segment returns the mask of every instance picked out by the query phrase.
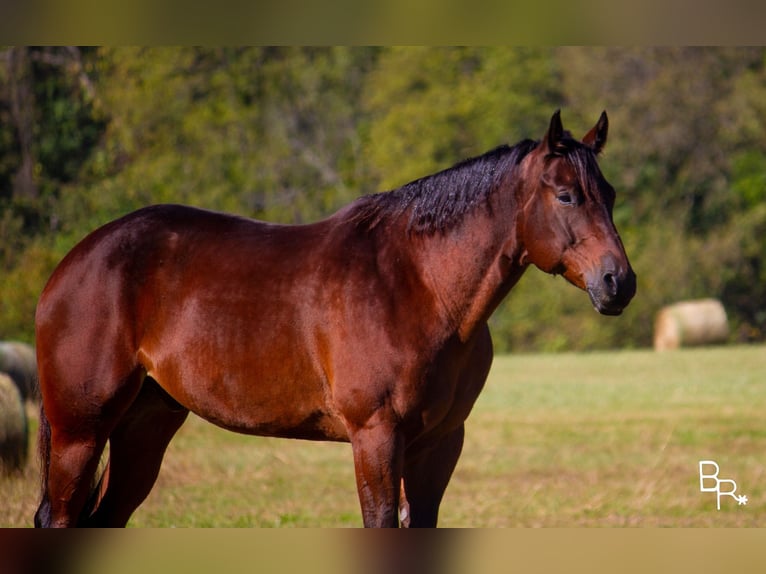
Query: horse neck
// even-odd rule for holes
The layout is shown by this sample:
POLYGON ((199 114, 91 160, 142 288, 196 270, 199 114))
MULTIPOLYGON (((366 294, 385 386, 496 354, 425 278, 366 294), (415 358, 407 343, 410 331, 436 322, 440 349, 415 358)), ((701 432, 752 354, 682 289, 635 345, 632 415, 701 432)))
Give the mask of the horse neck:
POLYGON ((526 269, 526 264, 521 262, 522 249, 516 237, 517 228, 515 210, 495 203, 489 210, 479 208, 452 229, 419 238, 420 245, 418 262, 426 285, 433 293, 451 329, 457 333, 461 340, 468 340, 478 327, 487 321, 489 317, 526 269))

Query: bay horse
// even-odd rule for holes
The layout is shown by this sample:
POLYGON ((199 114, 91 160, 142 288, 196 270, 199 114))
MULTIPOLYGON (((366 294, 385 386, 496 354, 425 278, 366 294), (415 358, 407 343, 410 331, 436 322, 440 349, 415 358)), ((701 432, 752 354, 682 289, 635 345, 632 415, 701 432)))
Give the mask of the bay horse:
POLYGON ((557 110, 541 140, 503 146, 392 191, 362 197, 322 221, 304 225, 280 225, 178 205, 156 205, 141 209, 94 230, 65 256, 44 287, 36 312, 36 341, 42 404, 40 426, 42 493, 35 526, 124 526, 150 491, 158 475, 165 450, 190 411, 223 428, 252 435, 350 442, 363 521, 366 527, 436 526, 441 499, 462 450, 465 422, 485 382, 493 357, 487 319, 531 263, 547 273, 560 274, 588 294, 596 311, 618 316, 635 294, 636 279, 611 216, 616 193, 598 168, 596 157, 607 141, 608 122, 606 112, 580 142, 564 129, 557 110), (95 476, 108 440, 110 453, 103 474, 95 476))

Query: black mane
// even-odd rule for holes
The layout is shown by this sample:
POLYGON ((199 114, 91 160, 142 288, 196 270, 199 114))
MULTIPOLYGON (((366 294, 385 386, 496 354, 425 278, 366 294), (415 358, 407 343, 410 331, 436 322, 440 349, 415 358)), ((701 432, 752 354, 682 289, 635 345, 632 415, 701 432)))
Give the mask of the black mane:
POLYGON ((414 181, 392 191, 370 195, 361 199, 358 221, 367 225, 370 230, 385 219, 395 218, 410 209, 408 230, 416 233, 431 234, 444 231, 461 221, 464 215, 481 205, 487 205, 488 198, 501 183, 504 176, 518 165, 521 161, 539 142, 525 140, 513 146, 503 145, 477 157, 465 160, 448 169, 414 181))

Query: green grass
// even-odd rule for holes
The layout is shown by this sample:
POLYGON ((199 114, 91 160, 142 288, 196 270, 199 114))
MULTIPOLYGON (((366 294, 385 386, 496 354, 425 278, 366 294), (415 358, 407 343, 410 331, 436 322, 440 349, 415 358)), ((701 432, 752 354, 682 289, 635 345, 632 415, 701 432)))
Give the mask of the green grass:
MULTIPOLYGON (((761 526, 766 518, 766 349, 762 345, 689 350, 659 354, 649 351, 503 356, 496 359, 486 387, 468 421, 464 451, 442 505, 440 525, 497 527, 574 526, 606 527, 617 526, 761 526), (721 466, 720 478, 733 478, 750 501, 744 507, 725 496, 718 512, 714 493, 699 493, 698 460, 713 459, 721 466)), ((232 434, 193 417, 181 430, 169 449, 157 486, 130 522, 131 527, 206 527, 223 526, 296 527, 357 526, 361 525, 349 445, 259 438, 232 434)), ((0 482, 0 499, 9 514, 0 516, 0 525, 13 526, 29 525, 36 503, 38 483, 34 460, 22 477, 0 482)))
POLYGON ((763 524, 766 435, 764 411, 766 404, 766 353, 762 347, 731 347, 656 354, 650 351, 503 357, 496 362, 489 382, 468 425, 465 453, 445 499, 442 525, 521 526, 753 526, 763 524), (715 459, 721 467, 721 477, 737 480, 739 494, 747 494, 750 503, 740 507, 732 498, 723 498, 721 511, 715 509, 715 494, 699 492, 698 460, 715 459), (449 504, 453 501, 472 500, 473 505, 449 504))

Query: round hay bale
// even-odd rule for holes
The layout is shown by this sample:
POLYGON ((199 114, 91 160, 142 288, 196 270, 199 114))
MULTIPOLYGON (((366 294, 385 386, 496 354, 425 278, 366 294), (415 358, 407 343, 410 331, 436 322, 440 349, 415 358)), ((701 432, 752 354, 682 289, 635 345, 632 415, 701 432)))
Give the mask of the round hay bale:
POLYGON ((14 341, 0 342, 0 371, 8 374, 15 383, 21 394, 23 400, 31 400, 36 401, 39 397, 39 390, 37 372, 36 355, 33 347, 25 343, 14 341))
POLYGON ((21 470, 26 463, 28 452, 28 424, 25 406, 16 384, 7 375, 0 373, 0 473, 5 474, 21 470))
POLYGON ((723 343, 728 339, 729 331, 727 316, 724 308, 720 301, 713 299, 696 300, 680 302, 663 308, 657 314, 654 327, 654 350, 661 351, 675 349, 682 347, 723 343))

